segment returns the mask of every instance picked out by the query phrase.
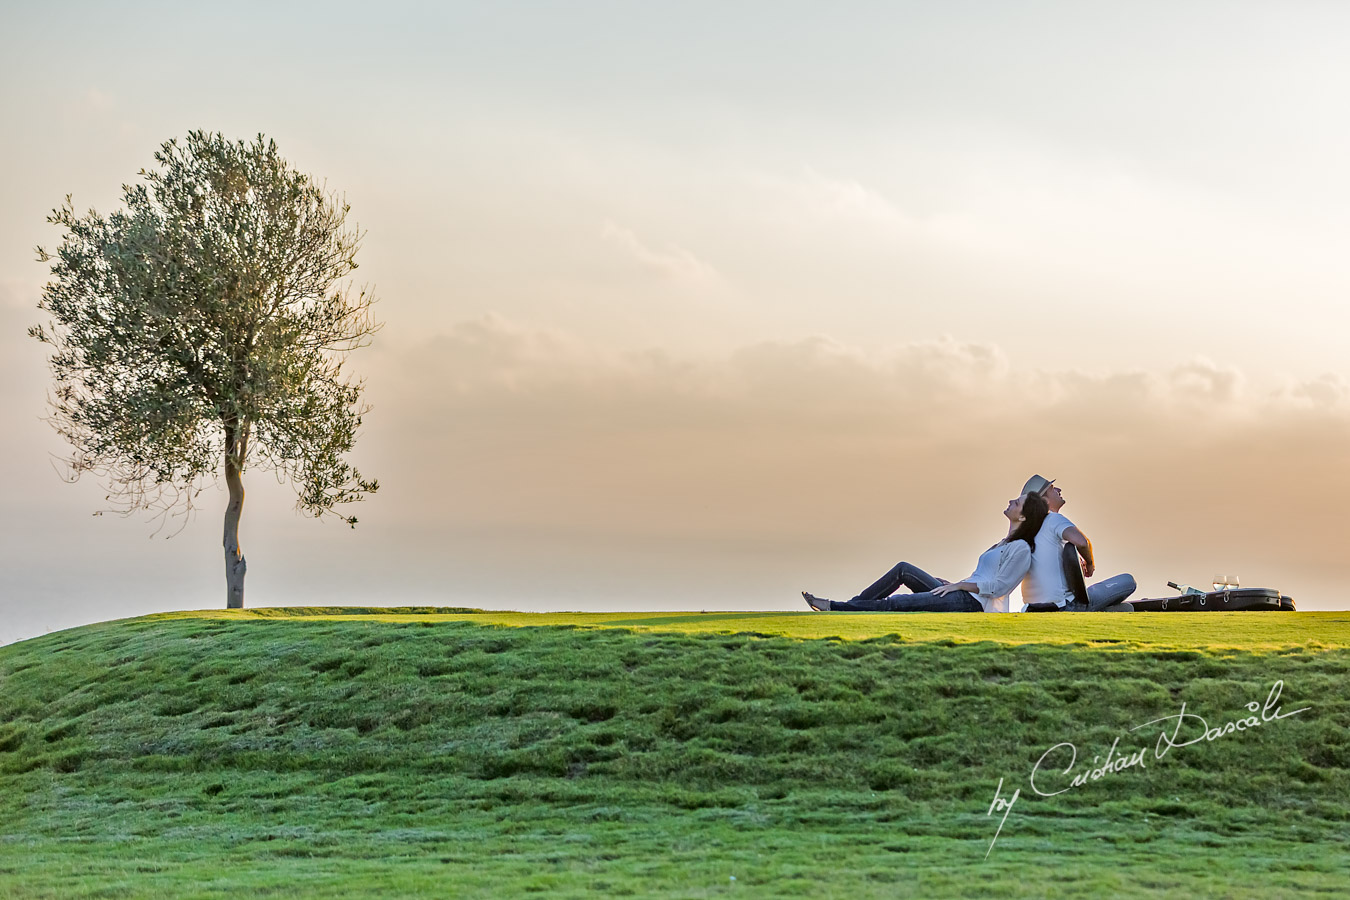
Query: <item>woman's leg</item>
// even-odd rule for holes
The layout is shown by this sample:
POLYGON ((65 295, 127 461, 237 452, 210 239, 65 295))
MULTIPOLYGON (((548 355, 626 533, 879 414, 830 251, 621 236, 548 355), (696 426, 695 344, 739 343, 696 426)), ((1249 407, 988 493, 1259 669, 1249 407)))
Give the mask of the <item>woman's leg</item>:
POLYGON ((944 583, 908 562, 900 562, 879 579, 848 602, 870 602, 891 596, 903 586, 916 593, 930 591, 944 583))
POLYGON ((975 596, 965 591, 953 591, 941 596, 926 591, 912 594, 902 594, 866 600, 855 600, 844 602, 835 602, 830 605, 831 611, 948 612, 983 612, 983 606, 975 596))

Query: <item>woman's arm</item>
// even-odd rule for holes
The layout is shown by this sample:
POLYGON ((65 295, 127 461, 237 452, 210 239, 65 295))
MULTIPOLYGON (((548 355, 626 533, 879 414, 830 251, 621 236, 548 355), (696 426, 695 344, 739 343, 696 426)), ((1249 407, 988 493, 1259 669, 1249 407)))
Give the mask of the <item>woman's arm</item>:
POLYGON ((968 581, 963 581, 956 583, 946 583, 938 586, 930 592, 937 596, 943 596, 953 591, 962 590, 971 593, 979 593, 978 587, 974 582, 968 581))

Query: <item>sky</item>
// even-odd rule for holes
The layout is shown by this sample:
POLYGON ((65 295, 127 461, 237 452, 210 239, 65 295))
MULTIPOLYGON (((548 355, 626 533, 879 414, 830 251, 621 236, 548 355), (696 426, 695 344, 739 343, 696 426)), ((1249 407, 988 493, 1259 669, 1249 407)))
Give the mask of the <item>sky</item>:
POLYGON ((62 240, 45 216, 70 193, 77 210, 113 211, 161 143, 195 129, 274 137, 287 160, 345 197, 366 237, 357 258, 385 328, 351 362, 373 407, 351 459, 382 488, 356 507, 357 529, 297 514, 291 488, 252 468, 241 532, 249 605, 439 605, 521 610, 804 609, 800 590, 845 599, 902 559, 956 581, 1007 528, 1000 512, 1033 472, 1060 479, 1069 515, 1094 542, 1101 576, 1131 571, 1143 596, 1168 596, 1167 580, 1206 586, 1217 572, 1293 595, 1302 609, 1340 609, 1350 490, 1350 311, 1350 120, 1341 113, 1350 75, 1350 7, 1330 2, 570 3, 0 3, 0 449, 10 479, 0 518, 0 643, 106 618, 223 606, 222 487, 208 484, 191 513, 164 521, 106 513, 105 485, 62 480, 60 440, 43 420, 51 379, 42 346, 25 335, 48 274, 33 250, 62 240))

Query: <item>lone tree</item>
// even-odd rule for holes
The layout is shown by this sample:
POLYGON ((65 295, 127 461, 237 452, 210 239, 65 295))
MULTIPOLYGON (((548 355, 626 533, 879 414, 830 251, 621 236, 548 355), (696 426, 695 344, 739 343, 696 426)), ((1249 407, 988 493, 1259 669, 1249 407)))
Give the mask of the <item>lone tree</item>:
POLYGON ((379 327, 369 314, 374 297, 342 280, 353 271, 362 233, 344 225, 349 206, 288 164, 262 135, 250 144, 199 131, 165 143, 155 155, 160 170, 139 173, 144 183, 123 187, 124 208, 105 219, 94 211, 77 218, 69 197, 47 220, 66 229, 57 253, 36 250, 53 274, 38 305, 51 319, 28 333, 52 347, 50 362, 55 378, 51 423, 73 448, 68 462, 71 481, 88 471, 107 479, 112 504, 128 514, 138 509, 186 512, 203 485, 223 471, 229 497, 223 523, 228 608, 243 608, 246 563, 237 538, 244 499, 243 475, 250 464, 261 464, 289 478, 298 493, 297 508, 319 517, 378 488, 344 460, 367 408, 361 402, 362 383, 342 375, 343 361, 379 327))

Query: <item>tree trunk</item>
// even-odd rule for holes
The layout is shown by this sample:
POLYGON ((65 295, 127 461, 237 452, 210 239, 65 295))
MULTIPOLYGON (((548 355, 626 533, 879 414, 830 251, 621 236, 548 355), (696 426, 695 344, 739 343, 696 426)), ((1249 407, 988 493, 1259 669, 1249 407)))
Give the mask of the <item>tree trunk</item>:
POLYGON ((242 441, 237 441, 234 429, 226 427, 225 476, 229 497, 224 519, 224 552, 227 587, 227 609, 241 609, 244 605, 244 582, 247 566, 239 544, 238 529, 244 498, 244 491, 239 463, 242 441))

